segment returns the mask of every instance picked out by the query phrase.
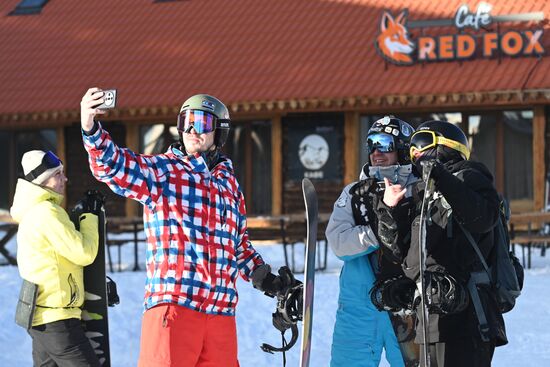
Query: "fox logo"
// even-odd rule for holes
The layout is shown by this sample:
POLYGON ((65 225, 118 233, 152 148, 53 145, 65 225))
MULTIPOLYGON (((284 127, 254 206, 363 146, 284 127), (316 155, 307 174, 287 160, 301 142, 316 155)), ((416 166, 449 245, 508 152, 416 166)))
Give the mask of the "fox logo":
POLYGON ((412 64, 413 62, 411 55, 414 49, 414 44, 408 37, 408 32, 405 26, 408 11, 404 10, 394 19, 388 11, 384 11, 381 21, 380 28, 380 33, 377 38, 376 45, 379 52, 386 60, 395 64, 412 64))

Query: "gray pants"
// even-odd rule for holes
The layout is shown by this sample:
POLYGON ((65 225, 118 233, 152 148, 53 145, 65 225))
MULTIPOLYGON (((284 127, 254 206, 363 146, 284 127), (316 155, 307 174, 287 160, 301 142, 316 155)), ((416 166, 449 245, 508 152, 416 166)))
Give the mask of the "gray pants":
POLYGON ((35 367, 99 367, 100 363, 91 345, 89 340, 86 336, 80 320, 73 318, 71 319, 61 320, 33 327, 28 331, 31 336, 33 341, 32 346, 33 363, 35 367))

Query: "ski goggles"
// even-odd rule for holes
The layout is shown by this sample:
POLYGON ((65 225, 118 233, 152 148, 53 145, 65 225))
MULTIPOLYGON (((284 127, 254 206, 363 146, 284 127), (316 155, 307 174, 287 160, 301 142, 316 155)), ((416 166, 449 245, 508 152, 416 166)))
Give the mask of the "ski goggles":
POLYGON ((436 147, 439 143, 439 145, 443 145, 456 150, 463 154, 467 160, 469 159, 470 153, 469 149, 463 144, 458 142, 441 136, 437 136, 434 131, 426 130, 421 130, 416 132, 415 132, 411 138, 410 145, 410 155, 411 161, 414 161, 418 154, 427 150, 436 147))
POLYGON ((51 151, 47 151, 43 157, 40 165, 34 169, 25 176, 25 180, 32 181, 39 177, 41 174, 50 169, 58 167, 62 164, 61 160, 51 151))
POLYGON ((376 133, 368 136, 366 144, 368 155, 373 154, 375 150, 377 150, 382 153, 387 153, 396 151, 396 147, 394 137, 388 134, 382 133, 376 133))
POLYGON ((208 133, 212 132, 216 129, 217 121, 217 117, 213 114, 209 112, 200 110, 189 110, 189 109, 181 112, 178 116, 177 129, 185 133, 189 133, 192 127, 198 134, 208 133))

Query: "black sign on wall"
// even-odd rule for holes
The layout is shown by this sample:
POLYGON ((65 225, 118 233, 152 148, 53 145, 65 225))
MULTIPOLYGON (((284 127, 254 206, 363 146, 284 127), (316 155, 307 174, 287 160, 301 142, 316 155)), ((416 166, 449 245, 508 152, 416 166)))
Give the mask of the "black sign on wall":
POLYGON ((304 115, 288 116, 283 119, 284 128, 286 180, 298 181, 304 178, 341 181, 343 177, 343 136, 344 118, 343 114, 316 114, 314 115, 304 115))

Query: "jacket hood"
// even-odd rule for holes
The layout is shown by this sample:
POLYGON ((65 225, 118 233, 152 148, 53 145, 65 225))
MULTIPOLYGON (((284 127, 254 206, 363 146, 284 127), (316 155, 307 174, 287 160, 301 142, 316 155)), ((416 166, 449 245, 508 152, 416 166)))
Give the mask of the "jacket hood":
POLYGON ((229 178, 230 176, 234 176, 234 171, 233 167, 232 162, 228 157, 222 154, 220 154, 219 160, 216 166, 212 169, 212 173, 218 177, 229 178))
POLYGON ((51 201, 58 205, 60 205, 63 200, 63 195, 59 194, 54 191, 32 183, 23 179, 18 179, 13 204, 10 210, 11 217, 17 222, 20 223, 24 216, 31 208, 40 203, 46 201, 51 201))
MULTIPOLYGON (((208 170, 208 166, 201 153, 190 154, 188 155, 182 150, 179 144, 175 143, 170 146, 168 150, 168 154, 172 154, 180 159, 185 163, 189 165, 193 172, 199 172, 208 170)), ((210 171, 212 175, 221 178, 229 178, 230 176, 234 176, 234 171, 232 161, 227 156, 220 152, 217 163, 210 171)))

